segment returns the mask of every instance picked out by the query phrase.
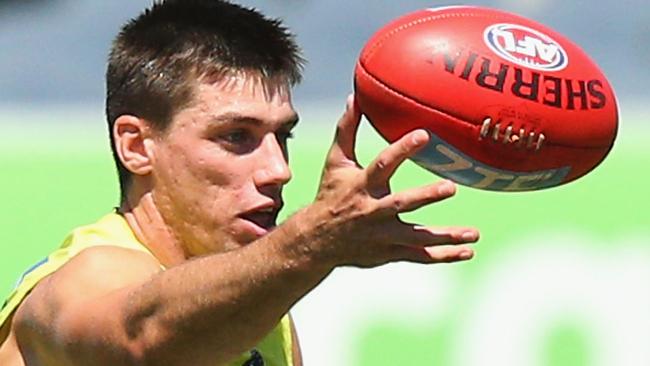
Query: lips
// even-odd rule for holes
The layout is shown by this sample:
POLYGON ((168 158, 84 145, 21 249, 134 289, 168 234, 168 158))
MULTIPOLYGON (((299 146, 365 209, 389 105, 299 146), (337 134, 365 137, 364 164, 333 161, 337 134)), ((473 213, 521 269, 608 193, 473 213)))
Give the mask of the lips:
POLYGON ((283 204, 275 204, 273 205, 268 205, 264 207, 260 207, 246 212, 238 216, 247 221, 251 222, 257 226, 264 229, 268 231, 274 228, 276 225, 277 216, 283 204))
POLYGON ((275 226, 276 214, 272 213, 257 212, 253 212, 240 216, 244 219, 252 222, 258 226, 263 228, 269 230, 275 226))

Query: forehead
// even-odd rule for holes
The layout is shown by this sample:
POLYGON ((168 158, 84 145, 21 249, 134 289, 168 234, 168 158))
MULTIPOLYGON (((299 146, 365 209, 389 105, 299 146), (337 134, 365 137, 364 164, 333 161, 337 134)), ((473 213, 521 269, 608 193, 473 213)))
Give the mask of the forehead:
POLYGON ((269 81, 257 76, 239 72, 227 74, 214 81, 208 80, 199 81, 195 87, 194 94, 191 102, 177 114, 175 121, 180 124, 219 120, 221 116, 236 115, 261 121, 270 124, 280 124, 297 119, 297 115, 292 105, 290 87, 287 83, 269 81))

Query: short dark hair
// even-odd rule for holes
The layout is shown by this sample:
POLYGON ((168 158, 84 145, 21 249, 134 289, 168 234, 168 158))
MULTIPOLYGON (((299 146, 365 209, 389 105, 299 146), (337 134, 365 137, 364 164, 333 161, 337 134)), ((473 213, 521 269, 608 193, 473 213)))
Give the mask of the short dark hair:
POLYGON ((106 110, 111 146, 118 171, 122 200, 126 199, 126 192, 131 182, 131 174, 122 164, 116 151, 114 137, 112 132, 115 121, 119 116, 127 114, 146 119, 157 131, 164 131, 169 125, 175 113, 192 100, 197 82, 202 78, 217 78, 229 71, 243 71, 259 75, 265 79, 286 82, 292 86, 300 82, 304 62, 294 37, 280 20, 267 18, 256 10, 221 0, 159 0, 135 18, 126 23, 114 41, 109 57, 106 75, 106 110))

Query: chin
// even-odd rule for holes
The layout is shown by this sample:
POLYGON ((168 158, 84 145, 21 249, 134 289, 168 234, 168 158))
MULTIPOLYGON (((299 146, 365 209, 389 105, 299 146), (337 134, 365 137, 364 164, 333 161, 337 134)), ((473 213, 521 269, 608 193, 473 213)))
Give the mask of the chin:
POLYGON ((250 235, 250 234, 244 236, 238 240, 233 244, 239 247, 242 247, 250 244, 262 237, 263 236, 254 235, 250 235))
POLYGON ((208 248, 212 249, 212 254, 229 251, 241 248, 248 245, 265 236, 276 228, 275 224, 268 227, 262 227, 249 223, 251 222, 240 221, 234 225, 228 230, 225 231, 221 230, 212 233, 211 237, 215 238, 213 246, 208 248))
POLYGON ((229 251, 241 248, 250 244, 257 240, 259 236, 243 233, 236 236, 227 241, 224 245, 223 250, 225 251, 229 251))

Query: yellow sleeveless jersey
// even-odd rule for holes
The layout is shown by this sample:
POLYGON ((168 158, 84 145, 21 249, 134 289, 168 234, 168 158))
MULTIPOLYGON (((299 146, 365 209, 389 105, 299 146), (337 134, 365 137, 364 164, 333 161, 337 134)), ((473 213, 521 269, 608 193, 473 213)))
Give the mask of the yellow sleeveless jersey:
MULTIPOLYGON (((14 290, 4 304, 0 312, 0 345, 5 340, 9 328, 6 323, 23 300, 39 281, 63 266, 66 262, 83 250, 90 247, 108 245, 121 247, 145 252, 153 256, 143 244, 138 241, 124 218, 115 212, 104 217, 94 224, 75 229, 64 241, 60 248, 32 267, 23 274, 14 290)), ((253 350, 242 355, 236 360, 230 363, 229 366, 293 366, 292 353, 291 321, 287 314, 280 322, 253 350)))

